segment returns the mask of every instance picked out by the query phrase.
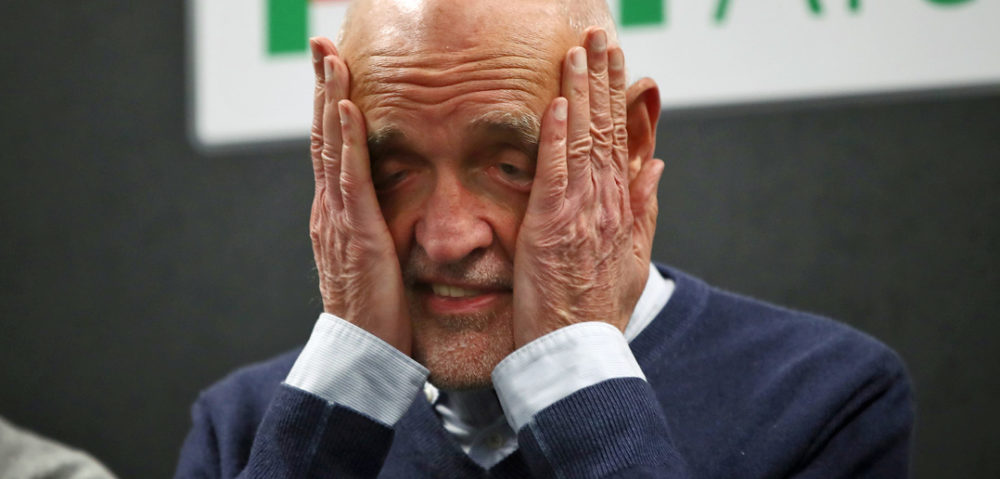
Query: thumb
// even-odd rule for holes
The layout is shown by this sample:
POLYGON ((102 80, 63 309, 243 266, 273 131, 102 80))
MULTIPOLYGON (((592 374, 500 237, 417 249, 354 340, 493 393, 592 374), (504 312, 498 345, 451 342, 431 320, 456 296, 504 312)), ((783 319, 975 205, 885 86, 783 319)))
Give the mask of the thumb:
POLYGON ((658 210, 658 202, 657 195, 659 182, 665 165, 661 159, 653 159, 644 163, 636 176, 629 185, 630 201, 633 217, 633 241, 636 253, 648 261, 651 254, 651 250, 658 210))

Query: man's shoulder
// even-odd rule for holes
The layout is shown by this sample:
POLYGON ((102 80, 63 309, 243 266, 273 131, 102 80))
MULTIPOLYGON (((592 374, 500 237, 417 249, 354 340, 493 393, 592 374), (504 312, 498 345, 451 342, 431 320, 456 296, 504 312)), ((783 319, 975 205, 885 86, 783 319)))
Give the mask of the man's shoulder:
POLYGON ((245 419, 249 419, 255 423, 259 421, 279 386, 285 378, 302 349, 297 348, 266 360, 244 366, 234 371, 201 392, 197 401, 197 406, 214 416, 220 415, 229 416, 237 415, 245 419))
POLYGON ((216 472, 212 475, 233 476, 245 467, 257 431, 271 402, 299 354, 300 348, 260 362, 239 368, 202 391, 191 408, 192 426, 181 450, 181 458, 176 477, 191 477, 204 475, 204 467, 216 472))
POLYGON ((750 387, 773 386, 778 380, 793 389, 825 381, 840 382, 842 388, 875 380, 894 382, 908 381, 903 361, 892 349, 877 339, 847 324, 817 314, 796 310, 718 288, 673 268, 660 266, 661 272, 675 280, 676 288, 674 294, 660 315, 661 329, 657 339, 668 344, 662 347, 674 363, 686 368, 728 377, 736 382, 749 381, 757 384, 743 383, 750 387))
POLYGON ((749 344, 768 345, 768 352, 786 361, 817 359, 838 361, 842 364, 866 364, 883 372, 901 372, 903 367, 901 358, 886 344, 867 333, 839 320, 813 313, 793 309, 739 294, 714 288, 709 307, 721 325, 728 326, 749 344))
POLYGON ((652 326, 656 327, 638 348, 637 358, 665 409, 676 424, 675 431, 682 443, 700 445, 687 451, 694 463, 711 465, 712 461, 743 467, 746 457, 776 464, 789 464, 818 453, 835 433, 862 416, 864 425, 852 425, 866 431, 879 428, 908 431, 913 416, 912 391, 904 363, 894 351, 879 340, 848 325, 820 315, 800 311, 717 288, 673 268, 661 267, 660 271, 675 281, 676 290, 652 326), (883 404, 884 412, 874 416, 864 414, 874 404, 883 404), (720 451, 740 451, 721 459, 720 451))
POLYGON ((822 350, 838 350, 851 353, 843 356, 860 357, 874 356, 898 362, 898 356, 881 341, 845 323, 817 314, 786 307, 712 286, 697 278, 668 266, 659 266, 661 272, 675 281, 677 290, 660 316, 671 316, 677 331, 698 342, 708 342, 739 351, 758 350, 763 355, 794 356, 815 354, 822 350), (675 298, 679 304, 674 305, 683 311, 670 310, 675 298), (743 347, 732 347, 740 343, 743 347))

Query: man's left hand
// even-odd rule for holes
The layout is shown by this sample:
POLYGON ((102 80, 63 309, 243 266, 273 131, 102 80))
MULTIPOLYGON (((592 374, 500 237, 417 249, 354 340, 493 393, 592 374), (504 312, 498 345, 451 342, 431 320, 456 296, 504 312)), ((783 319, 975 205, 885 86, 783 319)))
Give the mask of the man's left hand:
POLYGON ((609 47, 606 32, 596 27, 587 30, 583 47, 571 47, 563 63, 562 96, 554 99, 543 115, 536 174, 527 210, 518 235, 515 258, 513 331, 516 348, 563 326, 586 321, 605 321, 623 330, 646 282, 657 209, 656 188, 664 165, 659 159, 643 162, 633 180, 629 181, 628 135, 626 125, 626 79, 623 52, 616 44, 609 47))

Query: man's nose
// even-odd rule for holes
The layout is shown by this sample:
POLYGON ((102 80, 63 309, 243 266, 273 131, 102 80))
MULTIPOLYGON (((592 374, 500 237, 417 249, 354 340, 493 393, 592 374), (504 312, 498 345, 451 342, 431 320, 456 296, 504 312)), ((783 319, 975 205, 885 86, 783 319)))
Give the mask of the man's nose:
POLYGON ((493 233, 489 223, 482 218, 478 206, 478 198, 466 189, 457 178, 442 175, 436 182, 434 189, 424 205, 422 217, 418 221, 415 228, 416 241, 426 252, 430 260, 443 264, 457 262, 481 248, 486 249, 493 243, 493 233))

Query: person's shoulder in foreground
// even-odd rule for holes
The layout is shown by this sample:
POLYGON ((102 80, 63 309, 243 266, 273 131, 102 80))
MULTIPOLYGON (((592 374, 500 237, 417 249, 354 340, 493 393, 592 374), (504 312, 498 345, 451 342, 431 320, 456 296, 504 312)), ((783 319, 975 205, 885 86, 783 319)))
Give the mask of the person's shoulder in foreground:
MULTIPOLYGON (((613 379, 578 392, 540 412, 531 425, 539 435, 518 434, 522 449, 493 468, 491 477, 525 477, 540 470, 530 463, 534 448, 551 448, 563 441, 579 450, 549 461, 572 461, 591 453, 596 459, 575 470, 587 477, 600 477, 601 464, 635 460, 610 457, 599 446, 576 443, 575 434, 605 439, 625 455, 649 455, 642 466, 618 471, 614 477, 905 477, 913 418, 912 392, 901 358, 882 343, 841 323, 722 291, 676 269, 660 266, 661 273, 677 284, 664 310, 629 344, 647 380, 613 379), (581 431, 581 421, 589 429, 598 425, 599 432, 581 431), (639 446, 637 440, 659 447, 639 446)), ((332 414, 322 399, 282 383, 297 356, 298 350, 237 371, 202 393, 193 408, 194 426, 185 444, 177 477, 189 477, 186 466, 212 464, 214 477, 237 477, 247 466, 255 436, 266 413, 280 416, 285 433, 297 435, 298 422, 327 422, 332 414)), ((487 477, 486 471, 471 464, 435 418, 426 398, 421 394, 392 431, 364 416, 341 415, 347 421, 324 428, 326 433, 305 438, 303 445, 314 448, 344 440, 357 440, 355 453, 372 439, 392 442, 379 477, 487 477)))

